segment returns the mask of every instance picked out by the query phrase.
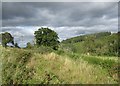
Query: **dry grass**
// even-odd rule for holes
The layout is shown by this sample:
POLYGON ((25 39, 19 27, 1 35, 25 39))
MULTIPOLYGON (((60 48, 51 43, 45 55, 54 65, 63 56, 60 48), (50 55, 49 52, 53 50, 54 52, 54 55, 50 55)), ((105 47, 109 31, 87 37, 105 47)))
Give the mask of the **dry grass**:
POLYGON ((75 61, 66 56, 62 57, 58 55, 55 54, 55 53, 52 53, 44 55, 39 55, 38 53, 37 57, 39 58, 39 57, 44 61, 42 62, 39 61, 41 59, 37 59, 39 67, 42 63, 44 68, 45 69, 38 69, 37 76, 41 76, 38 74, 40 74, 44 75, 44 71, 48 71, 53 73, 59 77, 59 79, 63 81, 63 83, 67 83, 74 84, 78 83, 78 84, 82 83, 83 84, 98 84, 96 83, 104 84, 108 84, 115 83, 115 81, 110 77, 109 76, 106 71, 104 71, 101 67, 97 67, 93 65, 89 64, 81 59, 82 60, 76 61, 75 61))

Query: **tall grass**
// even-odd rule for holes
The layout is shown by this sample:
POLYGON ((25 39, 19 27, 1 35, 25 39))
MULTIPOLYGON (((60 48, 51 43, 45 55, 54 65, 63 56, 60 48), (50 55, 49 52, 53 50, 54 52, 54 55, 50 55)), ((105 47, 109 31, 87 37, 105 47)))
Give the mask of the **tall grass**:
MULTIPOLYGON (((118 61, 110 59, 102 59, 97 57, 91 56, 82 56, 82 59, 86 61, 91 64, 93 64, 93 65, 102 67, 102 68, 107 70, 110 76, 114 78, 113 79, 117 81, 118 82, 119 81, 118 78, 118 74, 120 73, 119 68, 118 61)), ((105 57, 104 56, 104 58, 105 58, 105 57)))
POLYGON ((3 64, 2 71, 2 75, 3 84, 11 84, 9 83, 16 84, 113 84, 118 82, 113 80, 115 79, 114 78, 109 76, 108 72, 103 69, 99 66, 95 66, 95 65, 90 63, 86 60, 81 57, 81 56, 74 53, 69 53, 71 52, 65 53, 67 52, 60 51, 54 52, 48 50, 48 51, 46 54, 43 50, 43 53, 41 53, 42 51, 37 48, 37 50, 33 49, 34 50, 24 49, 20 49, 12 48, 4 49, 3 47, 2 52, 1 58, 2 60, 2 66, 3 64), (63 55, 62 56, 62 52, 65 54, 63 55))
POLYGON ((41 55, 36 53, 35 55, 36 63, 36 73, 34 77, 34 79, 35 81, 31 83, 47 83, 49 82, 51 84, 59 84, 57 83, 66 84, 77 84, 75 83, 80 84, 98 84, 96 83, 105 84, 116 83, 116 81, 110 77, 109 77, 108 73, 101 68, 102 67, 97 67, 91 64, 90 64, 83 60, 82 59, 78 61, 76 59, 76 61, 72 59, 67 56, 61 57, 61 56, 54 53, 50 53, 45 55, 41 55), (50 82, 47 78, 46 80, 46 71, 47 73, 50 77, 50 82), (52 76, 56 76, 56 79, 52 78, 52 76))
POLYGON ((31 68, 27 68, 26 65, 29 61, 29 60, 32 56, 32 53, 30 51, 22 50, 24 49, 18 50, 20 49, 14 49, 10 48, 5 50, 4 48, 2 51, 2 59, 1 57, 2 61, 2 83, 5 84, 14 84, 27 83, 27 80, 31 79, 33 74, 32 75, 33 70, 32 72, 33 69, 31 68))

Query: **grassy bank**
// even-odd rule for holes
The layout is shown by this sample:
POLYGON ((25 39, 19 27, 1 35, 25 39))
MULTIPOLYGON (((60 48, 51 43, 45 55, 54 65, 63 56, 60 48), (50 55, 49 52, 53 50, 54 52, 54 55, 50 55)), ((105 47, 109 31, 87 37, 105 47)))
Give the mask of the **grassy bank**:
POLYGON ((116 63, 114 59, 109 60, 111 61, 110 63, 108 59, 105 60, 101 59, 105 57, 94 57, 89 56, 77 55, 75 53, 71 54, 64 52, 66 54, 62 55, 64 53, 61 51, 62 53, 59 52, 59 53, 47 50, 44 52, 39 49, 38 50, 26 49, 8 48, 6 49, 2 47, 0 47, 2 49, 1 56, 0 56, 2 60, 2 83, 5 84, 9 83, 18 84, 77 84, 75 83, 80 84, 113 84, 118 83, 118 79, 115 75, 115 77, 111 76, 110 75, 108 71, 105 70, 107 69, 106 67, 104 68, 101 66, 99 62, 101 62, 103 63, 101 64, 106 66, 106 62, 110 65, 116 63), (76 57, 76 59, 73 58, 76 57), (95 62, 98 61, 97 63, 95 62))

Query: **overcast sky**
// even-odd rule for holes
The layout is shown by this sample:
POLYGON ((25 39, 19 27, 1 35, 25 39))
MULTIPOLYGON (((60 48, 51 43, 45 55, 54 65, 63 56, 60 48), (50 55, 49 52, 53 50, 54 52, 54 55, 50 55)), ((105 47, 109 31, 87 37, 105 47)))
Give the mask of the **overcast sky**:
POLYGON ((15 42, 16 42, 21 46, 25 46, 28 41, 32 42, 34 38, 34 31, 41 27, 41 26, 48 27, 57 32, 59 36, 60 39, 58 40, 63 40, 69 38, 81 35, 93 33, 98 32, 109 31, 113 32, 117 32, 118 30, 118 3, 116 2, 2 2, 2 32, 10 32, 15 38, 15 42))

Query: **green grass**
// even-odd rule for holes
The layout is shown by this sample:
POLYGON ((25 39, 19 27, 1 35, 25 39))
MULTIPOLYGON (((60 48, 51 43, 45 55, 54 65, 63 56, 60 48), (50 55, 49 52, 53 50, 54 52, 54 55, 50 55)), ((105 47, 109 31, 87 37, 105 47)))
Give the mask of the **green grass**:
POLYGON ((105 59, 105 60, 98 58, 97 58, 93 56, 83 56, 82 58, 89 63, 96 64, 94 65, 99 65, 104 68, 109 69, 111 69, 114 65, 118 65, 118 63, 113 60, 109 59, 105 59))
POLYGON ((33 76, 31 76, 32 74, 31 73, 33 72, 31 72, 33 69, 29 67, 28 69, 26 66, 29 62, 30 58, 32 57, 32 53, 29 51, 21 49, 14 49, 10 48, 8 49, 2 49, 2 59, 1 57, 2 61, 2 83, 6 83, 7 84, 12 83, 17 84, 15 83, 20 84, 21 82, 24 83, 28 83, 24 80, 29 79, 33 76), (29 75, 30 73, 31 75, 29 75))
POLYGON ((9 83, 20 84, 114 84, 119 82, 115 80, 117 79, 115 78, 110 76, 109 74, 110 73, 101 67, 104 66, 106 67, 104 68, 108 68, 104 62, 111 66, 111 64, 115 64, 115 60, 111 59, 110 61, 108 60, 104 60, 94 57, 89 56, 85 56, 65 51, 60 51, 54 52, 49 50, 43 49, 47 51, 47 53, 42 51, 42 54, 40 49, 40 52, 39 49, 35 50, 36 49, 26 49, 8 48, 6 49, 2 47, 0 47, 2 49, 1 56, 0 56, 2 60, 2 83, 5 84, 9 83), (100 65, 100 62, 102 62, 102 65, 100 65))

